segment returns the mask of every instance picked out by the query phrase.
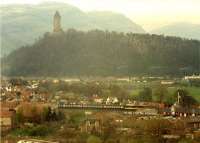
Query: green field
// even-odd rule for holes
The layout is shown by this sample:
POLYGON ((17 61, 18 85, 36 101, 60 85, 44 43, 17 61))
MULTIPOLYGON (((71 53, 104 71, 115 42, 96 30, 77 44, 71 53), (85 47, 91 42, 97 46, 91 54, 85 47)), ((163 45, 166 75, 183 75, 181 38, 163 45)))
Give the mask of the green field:
POLYGON ((168 87, 168 91, 170 95, 171 93, 171 95, 178 89, 184 89, 188 91, 190 93, 188 94, 195 98, 199 103, 200 101, 200 87, 195 87, 193 86, 189 87, 185 87, 176 86, 172 87, 168 87))

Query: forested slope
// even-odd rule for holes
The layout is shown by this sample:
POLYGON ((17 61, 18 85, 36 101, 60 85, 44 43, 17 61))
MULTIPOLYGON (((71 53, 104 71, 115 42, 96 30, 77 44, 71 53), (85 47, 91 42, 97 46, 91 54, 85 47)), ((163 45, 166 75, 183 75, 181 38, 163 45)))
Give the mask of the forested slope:
POLYGON ((155 35, 144 34, 122 33, 94 30, 86 32, 69 29, 67 32, 58 34, 46 33, 44 37, 35 42, 33 45, 21 48, 13 52, 5 58, 3 60, 3 71, 5 75, 20 76, 61 76, 84 75, 88 76, 93 75, 109 76, 122 75, 126 76, 131 75, 145 74, 164 75, 168 74, 175 75, 198 72, 200 63, 199 54, 200 42, 195 40, 189 40, 173 37, 167 37, 155 35))

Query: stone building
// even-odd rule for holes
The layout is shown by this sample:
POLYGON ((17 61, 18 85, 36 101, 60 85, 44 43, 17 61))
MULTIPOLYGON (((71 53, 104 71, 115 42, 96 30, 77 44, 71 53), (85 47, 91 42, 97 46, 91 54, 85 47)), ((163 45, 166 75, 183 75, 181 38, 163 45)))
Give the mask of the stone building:
POLYGON ((58 32, 62 32, 63 31, 61 27, 61 17, 58 11, 56 11, 53 19, 53 32, 57 33, 58 32))

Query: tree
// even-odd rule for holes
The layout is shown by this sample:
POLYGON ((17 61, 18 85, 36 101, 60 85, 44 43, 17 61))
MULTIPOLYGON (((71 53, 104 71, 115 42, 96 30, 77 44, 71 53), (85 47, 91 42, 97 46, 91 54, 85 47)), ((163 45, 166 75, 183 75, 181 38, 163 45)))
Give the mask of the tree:
POLYGON ((125 90, 121 87, 119 85, 111 84, 109 88, 110 92, 110 96, 114 96, 118 98, 122 103, 123 99, 126 99, 128 96, 128 94, 126 90, 125 90))
POLYGON ((20 78, 13 78, 9 80, 9 84, 10 82, 13 86, 20 85, 28 85, 28 82, 27 81, 20 78))
POLYGON ((161 103, 165 100, 164 99, 166 96, 168 92, 167 93, 167 88, 162 85, 158 86, 155 90, 155 92, 156 100, 161 103))
POLYGON ((41 117, 39 111, 38 112, 38 107, 37 107, 34 105, 30 107, 31 116, 29 120, 32 122, 38 123, 41 122, 41 117))
POLYGON ((139 92, 139 94, 137 98, 138 100, 143 101, 152 101, 152 89, 148 87, 144 87, 146 88, 143 88, 143 90, 139 92))
POLYGON ((23 120, 26 120, 33 123, 41 123, 47 121, 57 120, 58 117, 57 113, 54 113, 52 112, 50 107, 46 107, 41 105, 26 103, 21 105, 20 105, 17 111, 19 117, 18 117, 19 119, 23 117, 23 120))
POLYGON ((104 125, 103 132, 103 140, 104 142, 109 139, 116 135, 116 130, 117 126, 116 125, 113 121, 113 120, 108 117, 105 117, 104 119, 104 123, 103 127, 104 125))
POLYGON ((52 130, 49 126, 43 125, 39 125, 37 126, 36 126, 32 128, 30 128, 28 133, 30 137, 31 136, 46 136, 48 134, 52 132, 52 130))
POLYGON ((88 143, 102 143, 101 139, 99 137, 91 135, 91 136, 88 137, 87 142, 88 143))
POLYGON ((65 119, 65 114, 61 111, 59 110, 57 114, 57 120, 61 120, 65 119))
POLYGON ((24 122, 23 109, 24 108, 19 108, 16 113, 16 123, 19 124, 24 122))
POLYGON ((51 120, 48 118, 50 117, 49 113, 50 115, 50 109, 48 107, 44 107, 42 113, 41 114, 41 118, 43 122, 51 120))

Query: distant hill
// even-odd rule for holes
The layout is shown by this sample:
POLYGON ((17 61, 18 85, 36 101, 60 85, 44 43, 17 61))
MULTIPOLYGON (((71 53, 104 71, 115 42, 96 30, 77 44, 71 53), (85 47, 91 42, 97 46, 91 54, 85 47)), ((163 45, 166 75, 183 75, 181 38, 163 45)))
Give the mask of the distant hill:
POLYGON ((126 17, 124 15, 110 12, 92 12, 86 13, 75 7, 67 4, 59 3, 46 3, 38 5, 9 5, 1 6, 0 8, 2 19, 1 23, 2 27, 2 55, 7 54, 23 45, 31 44, 40 36, 49 31, 50 33, 52 30, 52 19, 55 12, 57 10, 59 11, 62 17, 62 26, 65 31, 69 28, 73 28, 81 30, 99 29, 104 30, 123 32, 145 33, 142 27, 136 24, 126 17))
POLYGON ((177 23, 169 25, 156 29, 152 30, 150 33, 158 34, 162 34, 172 36, 182 37, 184 38, 195 39, 200 40, 200 24, 183 23, 177 23))
POLYGON ((200 41, 194 40, 189 40, 173 37, 168 37, 155 35, 127 33, 127 34, 117 32, 113 32, 94 30, 86 32, 69 29, 68 31, 59 33, 47 33, 32 45, 23 47, 12 52, 6 57, 2 59, 2 74, 10 76, 93 76, 119 76, 144 75, 148 74, 157 75, 174 75, 199 73, 200 65, 200 61, 199 57, 200 51, 200 41))
POLYGON ((89 18, 90 16, 91 22, 94 26, 96 28, 101 30, 105 30, 106 29, 110 31, 123 32, 143 33, 145 32, 142 28, 142 27, 134 23, 129 19, 123 15, 107 11, 103 12, 93 11, 95 12, 89 12, 88 14, 89 18))

